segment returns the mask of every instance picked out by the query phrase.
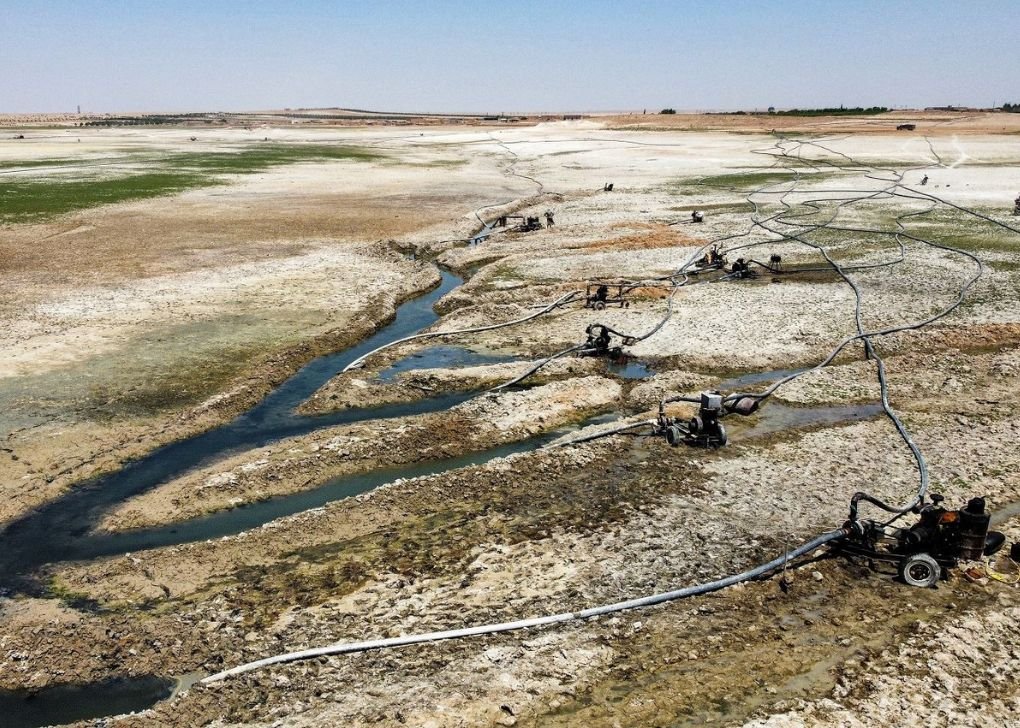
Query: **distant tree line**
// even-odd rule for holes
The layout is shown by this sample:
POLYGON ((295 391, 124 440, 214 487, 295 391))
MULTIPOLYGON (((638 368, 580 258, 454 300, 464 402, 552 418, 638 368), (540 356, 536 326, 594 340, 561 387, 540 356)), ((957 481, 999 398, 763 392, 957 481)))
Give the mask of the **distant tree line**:
MULTIPOLYGON (((807 109, 796 109, 778 110, 774 107, 768 107, 767 115, 793 116, 872 115, 891 111, 888 107, 877 106, 869 107, 841 107, 807 109)), ((709 115, 760 115, 766 112, 756 111, 749 112, 747 111, 740 110, 727 112, 705 112, 709 115)), ((665 110, 659 113, 669 113, 665 110)))
POLYGON ((771 114, 789 116, 815 116, 848 115, 873 115, 887 112, 891 109, 883 106, 863 107, 849 107, 841 106, 837 108, 798 109, 778 110, 770 111, 771 114))
POLYGON ((81 126, 98 127, 125 126, 148 125, 179 124, 196 121, 203 121, 207 124, 217 123, 226 123, 226 119, 222 118, 215 119, 203 118, 198 114, 185 114, 172 116, 158 115, 150 115, 134 117, 106 117, 102 119, 82 122, 81 126))
POLYGON ((668 115, 676 114, 676 113, 675 109, 671 108, 664 108, 658 113, 668 115))
POLYGON ((1011 113, 1020 113, 1020 104, 1016 103, 1004 103, 1001 107, 1003 111, 1011 113))

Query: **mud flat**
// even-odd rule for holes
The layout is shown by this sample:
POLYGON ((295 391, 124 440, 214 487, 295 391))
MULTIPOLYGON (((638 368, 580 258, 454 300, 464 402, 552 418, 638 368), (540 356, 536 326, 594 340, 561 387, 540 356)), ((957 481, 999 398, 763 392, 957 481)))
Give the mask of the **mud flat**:
MULTIPOLYGON (((657 284, 714 239, 725 237, 759 260, 778 253, 789 268, 818 266, 818 252, 750 225, 751 194, 765 217, 782 211, 779 196, 807 221, 827 216, 849 228, 896 228, 972 251, 987 269, 954 314, 929 328, 875 339, 888 369, 891 401, 929 460, 932 485, 953 507, 984 494, 1011 540, 1018 538, 1015 410, 1020 401, 1020 236, 955 210, 918 216, 933 200, 882 198, 838 208, 840 188, 884 189, 868 170, 897 168, 914 191, 925 164, 930 193, 1008 224, 1012 195, 1000 189, 1020 163, 1009 137, 964 120, 933 115, 930 139, 868 126, 867 133, 811 138, 803 153, 822 163, 804 183, 773 157, 775 138, 758 131, 642 130, 618 119, 481 130, 267 130, 224 130, 199 141, 203 154, 240 154, 268 133, 275 145, 343 145, 345 158, 287 160, 167 194, 0 226, 5 278, 14 288, 0 300, 6 359, 0 394, 8 402, 4 519, 58 507, 92 473, 229 420, 277 388, 304 363, 362 339, 389 319, 399 304, 439 283, 434 260, 467 276, 466 284, 438 289, 432 333, 516 319, 599 276, 643 280, 625 309, 564 306, 521 326, 399 345, 350 372, 326 371, 293 416, 324 424, 219 453, 135 495, 86 512, 65 554, 39 560, 0 599, 0 688, 17 690, 202 675, 251 660, 307 647, 511 620, 578 609, 703 582, 752 567, 841 522, 857 489, 899 504, 917 490, 916 463, 876 404, 875 367, 852 345, 827 368, 792 382, 747 420, 727 418, 731 443, 719 451, 671 448, 660 438, 617 436, 557 449, 534 446, 654 415, 660 397, 738 382, 754 391, 785 372, 811 366, 854 329, 852 291, 833 274, 763 275, 745 281, 704 274, 676 292, 673 313, 654 334, 627 348, 644 369, 635 377, 600 360, 563 357, 518 390, 475 396, 584 338, 589 323, 642 333, 663 319, 667 295, 657 284), (483 243, 464 242, 496 213, 541 215, 554 211, 556 226, 528 233, 495 228, 483 243), (322 493, 332 478, 365 485, 273 514, 272 505, 322 493), (704 224, 689 224, 692 209, 707 211, 704 224)), ((888 573, 819 552, 778 579, 763 580, 684 602, 538 630, 288 664, 185 690, 137 715, 110 719, 113 726, 276 725, 862 725, 882 722, 1009 724, 1017 702, 1017 567, 1003 558, 993 564, 1006 579, 952 577, 931 590, 908 589, 888 573)), ((866 327, 882 328, 925 317, 951 303, 974 263, 910 239, 904 265, 857 270, 866 327)), ((82 132, 82 157, 132 169, 194 150, 185 132, 82 132)), ((864 232, 827 232, 824 241, 843 264, 873 264, 899 254, 896 240, 864 232)), ((3 163, 69 156, 70 138, 0 149, 3 163)))

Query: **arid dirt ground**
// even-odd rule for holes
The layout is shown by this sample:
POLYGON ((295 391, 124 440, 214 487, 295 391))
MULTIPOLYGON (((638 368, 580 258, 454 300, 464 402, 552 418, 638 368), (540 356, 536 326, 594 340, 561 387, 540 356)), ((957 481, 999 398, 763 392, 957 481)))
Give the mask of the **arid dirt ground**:
MULTIPOLYGON (((855 490, 902 503, 917 489, 916 465, 890 421, 879 413, 875 366, 853 345, 826 367, 789 383, 752 418, 726 418, 731 442, 720 451, 669 447, 662 438, 617 436, 559 448, 536 447, 652 415, 663 395, 761 388, 759 373, 813 366, 854 329, 854 293, 838 275, 822 272, 692 284, 677 290, 669 319, 651 336, 626 348, 637 370, 569 356, 554 361, 520 389, 469 396, 519 375, 544 357, 583 341, 590 322, 642 333, 663 319, 668 293, 652 284, 632 292, 629 307, 593 311, 574 303, 518 326, 398 345, 325 382, 297 411, 326 418, 371 405, 397 408, 387 419, 365 417, 234 449, 94 514, 88 535, 105 538, 222 517, 382 472, 376 483, 222 537, 33 567, 30 588, 0 584, 0 689, 32 689, 146 675, 184 679, 185 690, 141 713, 80 726, 358 726, 1011 725, 1020 707, 1020 568, 1002 555, 992 564, 1001 578, 952 576, 932 590, 911 589, 887 572, 819 552, 786 575, 692 599, 544 629, 294 663, 207 685, 190 685, 197 676, 289 650, 558 613, 674 589, 744 570, 843 522, 855 490), (473 351, 464 365, 436 358, 439 345, 473 351), (412 409, 436 396, 457 394, 459 403, 432 411, 412 409)), ((224 175, 180 192, 0 223, 0 528, 8 527, 161 446, 221 426, 259 401, 310 360, 349 347, 388 322, 401 303, 437 286, 440 266, 467 279, 438 299, 434 333, 519 319, 594 278, 653 279, 670 275, 706 244, 769 243, 731 256, 780 254, 787 268, 823 266, 818 252, 751 224, 790 205, 809 223, 828 216, 845 229, 815 234, 845 266, 886 261, 900 252, 894 239, 872 231, 905 228, 902 264, 855 271, 866 329, 880 329, 926 318, 952 303, 977 269, 972 260, 922 241, 961 247, 981 260, 983 272, 954 313, 930 326, 875 340, 888 370, 891 402, 929 461, 932 485, 953 508, 985 495, 1010 543, 1020 539, 1020 478, 1015 467, 1020 395, 1020 236, 1011 203, 1020 191, 1020 115, 898 113, 874 119, 618 116, 524 127, 124 129, 26 128, 25 139, 0 138, 0 182, 130 177, 182 154, 240 154, 260 140, 285 148, 338 145, 361 152, 345 159, 310 158, 224 175), (477 245, 465 240, 498 215, 542 215, 549 210, 556 226, 526 233, 499 228, 477 245), (874 199, 838 208, 847 190, 884 190, 895 173, 914 196, 874 199)))

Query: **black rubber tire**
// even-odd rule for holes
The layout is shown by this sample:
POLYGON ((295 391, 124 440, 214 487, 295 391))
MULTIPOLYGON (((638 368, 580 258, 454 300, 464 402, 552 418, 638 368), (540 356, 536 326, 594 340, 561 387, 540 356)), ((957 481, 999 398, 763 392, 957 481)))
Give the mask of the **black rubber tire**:
POLYGON ((671 425, 666 428, 666 439, 669 445, 676 447, 680 445, 684 440, 684 436, 680 428, 675 425, 671 425))
POLYGON ((721 448, 725 446, 728 442, 728 438, 727 433, 725 427, 722 423, 718 423, 718 443, 716 446, 717 448, 721 448))
POLYGON ((898 568, 898 573, 901 579, 908 585, 921 588, 930 588, 935 586, 941 575, 941 568, 935 559, 927 553, 919 553, 904 557, 900 562, 898 568))
POLYGON ((605 309, 606 307, 606 303, 602 301, 597 301, 593 304, 593 308, 594 310, 598 310, 600 311, 605 309))

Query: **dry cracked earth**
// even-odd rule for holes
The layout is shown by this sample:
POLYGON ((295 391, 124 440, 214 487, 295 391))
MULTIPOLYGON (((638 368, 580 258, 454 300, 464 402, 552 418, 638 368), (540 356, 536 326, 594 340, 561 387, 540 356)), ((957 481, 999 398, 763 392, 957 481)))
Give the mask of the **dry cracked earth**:
MULTIPOLYGON (((730 443, 719 451, 671 446, 645 429, 561 447, 548 446, 654 416, 660 397, 711 390, 756 392, 781 373, 812 367, 855 330, 853 290, 831 270, 718 281, 703 273, 675 291, 665 324, 628 348, 629 366, 567 355, 546 365, 520 387, 488 393, 555 352, 582 342, 591 322, 642 334, 662 321, 671 294, 661 283, 713 240, 760 260, 779 253, 787 270, 825 266, 816 250, 751 223, 787 210, 797 221, 786 228, 823 245, 844 266, 894 259, 900 243, 874 230, 905 229, 902 264, 854 270, 866 330, 924 320, 951 305, 979 269, 972 258, 924 242, 954 246, 977 257, 982 271, 953 313, 926 327, 874 339, 887 367, 890 403, 927 457, 932 486, 953 508, 984 495, 1009 543, 1020 539, 1017 408, 1020 404, 1020 232, 1009 208, 1020 176, 1020 153, 1009 135, 959 128, 937 116, 906 136, 878 126, 853 134, 776 137, 763 130, 612 129, 590 120, 508 129, 257 130, 282 144, 337 143, 375 150, 377 158, 293 163, 170 196, 87 208, 41 221, 0 224, 0 336, 7 354, 0 368, 0 520, 7 540, 20 524, 152 451, 229 423, 317 357, 343 350, 386 326, 402 303, 436 288, 440 266, 465 280, 441 290, 430 334, 514 321, 596 278, 642 280, 623 306, 594 312, 575 302, 519 325, 398 344, 349 372, 328 371, 296 411, 324 425, 228 448, 150 487, 88 511, 81 538, 109 539, 238 517, 247 525, 177 542, 79 558, 41 558, 9 579, 0 602, 0 688, 44 695, 51 686, 78 684, 99 712, 77 726, 687 726, 1011 725, 1020 706, 1020 568, 1002 553, 981 569, 955 570, 934 589, 910 589, 889 571, 818 550, 778 575, 692 599, 539 629, 277 665, 206 686, 194 680, 231 666, 293 650, 568 612, 701 583, 750 568, 844 522, 855 490, 901 504, 917 490, 917 463, 880 407, 875 363, 852 343, 827 366, 788 382, 750 418, 727 417, 730 443), (101 712, 106 681, 146 675, 181 681, 173 696, 120 717, 101 712), (481 243, 465 240, 498 215, 540 215, 550 210, 556 226, 526 233, 497 228, 481 243), (879 192, 896 173, 910 194, 843 205, 846 189, 879 192), (688 223, 693 209, 706 211, 704 224, 688 223)), ((168 152, 188 147, 188 131, 82 130, 79 152, 58 136, 0 146, 3 162, 83 154, 91 164, 134 144, 168 152)), ((251 131, 225 128, 199 143, 235 152, 251 131)))

